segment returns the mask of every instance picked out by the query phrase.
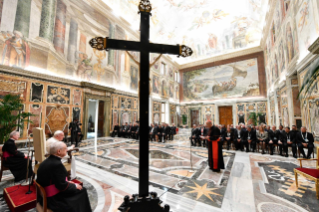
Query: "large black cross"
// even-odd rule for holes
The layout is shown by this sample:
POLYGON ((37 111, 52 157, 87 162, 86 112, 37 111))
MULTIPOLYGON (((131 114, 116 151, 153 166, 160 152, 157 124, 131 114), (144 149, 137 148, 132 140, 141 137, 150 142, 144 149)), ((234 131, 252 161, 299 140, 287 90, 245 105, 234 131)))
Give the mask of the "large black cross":
POLYGON ((141 19, 140 30, 140 42, 122 40, 118 40, 100 37, 94 38, 89 42, 92 48, 95 48, 99 50, 107 50, 111 49, 115 50, 134 51, 140 52, 140 69, 139 73, 140 77, 139 102, 140 126, 139 159, 139 197, 145 197, 149 196, 149 79, 150 69, 149 63, 150 53, 167 54, 178 55, 184 57, 191 56, 193 52, 188 46, 155 44, 149 42, 150 26, 150 19, 152 7, 149 0, 141 0, 139 6, 138 6, 141 19))

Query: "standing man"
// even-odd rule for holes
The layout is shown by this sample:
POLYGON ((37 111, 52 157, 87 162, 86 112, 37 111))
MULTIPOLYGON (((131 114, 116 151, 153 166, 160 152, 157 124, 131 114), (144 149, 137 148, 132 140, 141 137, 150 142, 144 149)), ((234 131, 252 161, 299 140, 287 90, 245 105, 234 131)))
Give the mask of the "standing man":
POLYGON ((314 138, 312 134, 308 132, 307 131, 306 127, 302 126, 304 127, 301 127, 301 132, 299 133, 297 133, 297 138, 298 148, 302 154, 304 159, 305 158, 310 159, 314 148, 314 138), (305 155, 304 148, 308 148, 308 151, 307 156, 305 155))
POLYGON ((249 152, 248 136, 248 132, 244 124, 242 124, 242 127, 240 131, 241 144, 240 149, 241 147, 241 151, 244 151, 244 145, 246 148, 246 152, 249 152))
POLYGON ((220 131, 217 127, 213 126, 211 121, 207 121, 206 123, 206 127, 209 129, 208 136, 204 137, 205 136, 201 136, 202 139, 207 139, 208 143, 208 157, 209 165, 210 169, 214 171, 215 172, 220 172, 220 169, 225 169, 224 164, 222 152, 222 144, 220 141, 220 131))
POLYGON ((69 128, 71 131, 71 145, 74 141, 77 147, 78 141, 78 131, 79 133, 78 125, 78 121, 76 118, 72 120, 74 121, 70 123, 69 128))

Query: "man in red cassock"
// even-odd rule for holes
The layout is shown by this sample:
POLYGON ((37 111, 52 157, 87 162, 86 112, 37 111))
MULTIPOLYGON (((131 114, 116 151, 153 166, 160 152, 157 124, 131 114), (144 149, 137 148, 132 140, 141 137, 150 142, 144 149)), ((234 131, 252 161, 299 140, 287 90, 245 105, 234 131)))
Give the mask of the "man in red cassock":
POLYGON ((206 139, 208 142, 208 157, 209 165, 210 169, 214 171, 215 172, 220 172, 220 169, 225 169, 224 164, 222 150, 222 142, 220 142, 220 135, 221 135, 220 131, 217 127, 212 124, 212 121, 208 120, 206 123, 206 126, 209 130, 208 134, 206 137, 201 135, 202 139, 206 139))

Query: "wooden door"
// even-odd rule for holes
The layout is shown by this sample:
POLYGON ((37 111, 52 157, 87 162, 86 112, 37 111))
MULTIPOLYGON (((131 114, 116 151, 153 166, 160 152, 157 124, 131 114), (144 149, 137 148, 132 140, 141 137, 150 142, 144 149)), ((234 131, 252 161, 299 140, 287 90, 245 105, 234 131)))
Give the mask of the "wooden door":
POLYGON ((104 101, 99 101, 98 117, 98 137, 103 137, 104 133, 104 124, 105 120, 104 113, 104 101))
POLYGON ((233 117, 232 110, 232 106, 222 106, 224 107, 219 107, 219 124, 227 126, 228 125, 233 124, 233 117))
POLYGON ((191 110, 191 128, 194 124, 199 125, 199 110, 191 110))

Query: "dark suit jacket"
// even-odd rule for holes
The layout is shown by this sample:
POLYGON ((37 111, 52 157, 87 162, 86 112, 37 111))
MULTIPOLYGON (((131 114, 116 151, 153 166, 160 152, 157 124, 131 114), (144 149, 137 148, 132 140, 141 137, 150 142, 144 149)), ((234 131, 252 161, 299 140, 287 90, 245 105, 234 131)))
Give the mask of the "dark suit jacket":
POLYGON ((240 136, 241 140, 246 141, 247 141, 248 135, 248 131, 244 128, 240 130, 240 136))
POLYGON ((193 136, 197 137, 198 135, 198 128, 194 128, 196 129, 192 128, 191 131, 191 138, 193 136))
POLYGON ((208 132, 208 129, 204 127, 200 127, 202 128, 198 128, 197 133, 198 138, 200 136, 206 136, 207 136, 208 132), (202 131, 203 131, 203 135, 202 135, 202 131))
POLYGON ((168 126, 163 128, 162 129, 162 133, 165 133, 166 135, 170 134, 170 127, 168 126))
POLYGON ((307 136, 306 135, 302 136, 300 131, 299 133, 298 131, 296 139, 297 143, 312 143, 314 142, 314 138, 312 134, 308 132, 307 133, 306 132, 307 136), (308 142, 305 141, 306 137, 308 140, 308 142))
POLYGON ((170 133, 173 135, 177 134, 176 133, 176 127, 170 127, 171 131, 170 133))
POLYGON ((291 136, 291 140, 293 143, 297 143, 297 134, 299 133, 300 135, 300 131, 296 130, 291 130, 290 132, 291 136))
POLYGON ((256 142, 257 141, 256 132, 255 130, 251 129, 251 130, 249 133, 247 129, 247 136, 248 134, 247 141, 249 136, 250 136, 250 140, 252 140, 252 142, 256 142))
POLYGON ((223 136, 224 141, 228 141, 226 139, 226 137, 230 137, 230 141, 234 140, 234 132, 232 130, 229 132, 227 132, 227 129, 223 136), (228 136, 228 133, 230 133, 230 136, 228 136))
POLYGON ((279 131, 277 129, 275 132, 271 130, 268 132, 269 138, 269 140, 276 141, 281 140, 280 139, 281 135, 279 131), (276 140, 275 139, 276 137, 276 140))

